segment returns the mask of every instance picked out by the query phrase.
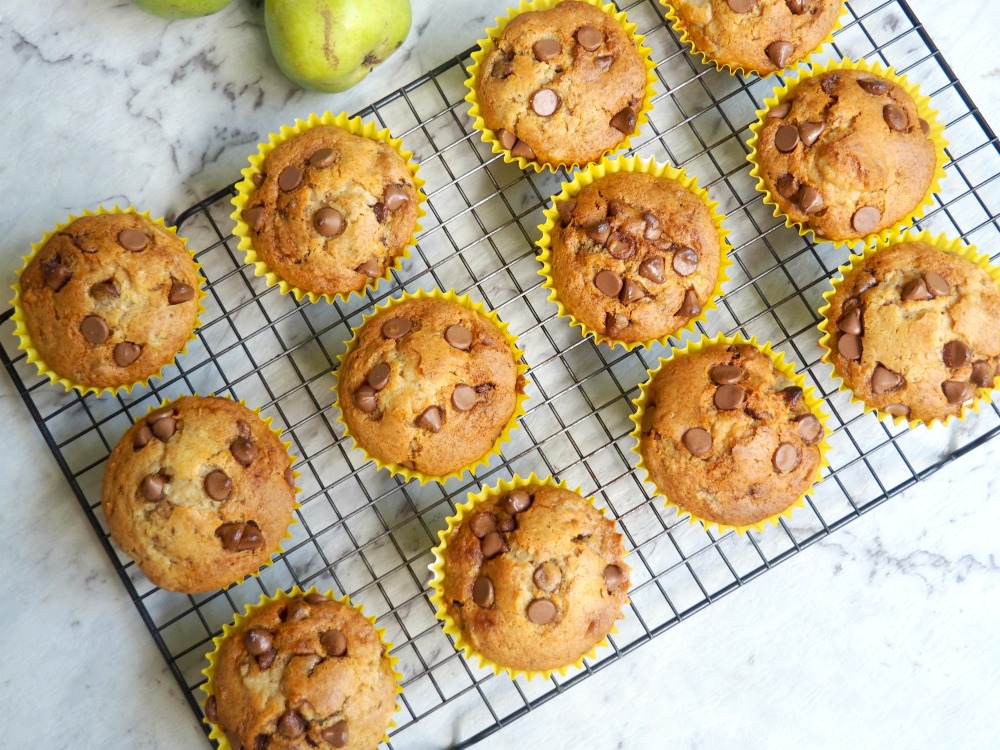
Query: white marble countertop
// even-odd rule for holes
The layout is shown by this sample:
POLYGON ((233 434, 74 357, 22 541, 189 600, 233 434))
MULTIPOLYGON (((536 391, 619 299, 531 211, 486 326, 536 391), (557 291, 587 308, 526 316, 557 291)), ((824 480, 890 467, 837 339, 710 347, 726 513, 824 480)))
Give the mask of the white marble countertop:
MULTIPOLYGON (((1000 693, 1000 594, 996 535, 1000 478, 992 444, 943 470, 485 741, 481 747, 979 747, 1000 746, 995 700, 1000 693)), ((0 219, 0 283, 6 289, 31 242, 68 214, 103 204, 132 203, 168 217, 234 179, 255 143, 278 125, 310 111, 359 109, 471 45, 507 3, 503 0, 414 0, 414 27, 404 48, 359 87, 338 96, 308 95, 285 81, 269 59, 259 10, 248 0, 238 0, 217 17, 171 24, 146 15, 124 0, 59 3, 7 0, 0 11, 0 142, 5 144, 0 177, 7 187, 0 219)), ((0 375, 0 476, 0 583, 5 651, 0 667, 1 746, 15 748, 206 748, 202 732, 5 372, 0 375)), ((911 0, 912 6, 994 128, 1000 127, 1000 48, 993 37, 1000 14, 991 0, 911 0)), ((446 747, 453 730, 430 719, 421 747, 446 747)))

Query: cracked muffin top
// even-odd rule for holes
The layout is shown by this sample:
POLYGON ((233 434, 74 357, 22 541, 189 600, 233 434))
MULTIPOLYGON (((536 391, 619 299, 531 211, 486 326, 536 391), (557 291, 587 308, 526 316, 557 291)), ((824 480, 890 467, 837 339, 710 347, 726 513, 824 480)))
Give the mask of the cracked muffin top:
POLYGON ((281 143, 267 156, 253 180, 259 186, 250 193, 241 217, 248 229, 253 248, 264 263, 282 279, 302 291, 334 295, 359 291, 382 276, 406 247, 414 231, 418 214, 418 191, 412 174, 401 154, 386 142, 350 133, 335 125, 317 125, 281 143))
POLYGON ((664 363, 647 387, 639 445, 649 476, 660 492, 673 504, 699 518, 730 526, 750 526, 787 510, 811 487, 821 459, 818 445, 826 434, 821 421, 809 411, 801 388, 774 367, 770 358, 753 345, 716 343, 688 353, 679 353, 664 363))
POLYGON ((551 231, 551 278, 558 299, 568 312, 590 328, 610 338, 628 343, 650 341, 673 333, 702 312, 718 281, 721 245, 718 229, 706 204, 695 194, 672 179, 634 172, 611 173, 585 187, 574 197, 557 203, 559 218, 551 231))
POLYGON ((463 469, 489 453, 514 414, 518 397, 525 385, 518 371, 515 353, 501 329, 486 316, 457 302, 433 297, 399 301, 367 320, 357 333, 357 339, 345 357, 339 373, 338 402, 348 430, 361 447, 382 463, 400 466, 435 478, 463 469))
POLYGON ((831 297, 826 317, 831 363, 857 398, 887 414, 928 422, 958 413, 984 389, 992 388, 1000 365, 1000 329, 995 322, 1000 305, 1000 288, 990 274, 970 260, 923 242, 901 242, 882 249, 855 264, 831 297))
POLYGON ((783 214, 815 232, 819 239, 856 240, 895 226, 920 205, 932 183, 936 165, 936 153, 927 122, 921 119, 911 96, 896 82, 865 71, 833 70, 805 79, 785 99, 767 112, 756 144, 760 178, 783 214))
POLYGON ((190 338, 197 321, 200 279, 195 262, 180 237, 141 215, 129 212, 82 216, 52 235, 26 266, 19 279, 20 302, 26 330, 45 365, 60 376, 82 386, 100 388, 132 384, 151 376, 172 360, 190 338))
POLYGON ((384 737, 395 709, 396 677, 378 631, 357 608, 314 592, 288 597, 281 596, 264 604, 229 632, 219 643, 212 682, 213 693, 205 704, 205 716, 227 735, 231 748, 286 750, 345 748, 357 750, 373 750, 384 737))
POLYGON ((530 485, 495 495, 467 511, 459 524, 452 530, 443 553, 442 599, 449 615, 473 650, 504 668, 528 671, 554 670, 571 664, 585 655, 610 632, 628 598, 629 568, 623 561, 625 552, 614 522, 575 492, 552 486, 530 485))
POLYGON ((481 113, 485 124, 512 155, 554 166, 561 164, 584 164, 595 161, 633 134, 645 96, 646 69, 635 42, 616 19, 593 5, 575 0, 565 0, 549 10, 530 11, 519 14, 508 23, 481 62, 476 86, 481 113))
POLYGON ((127 430, 110 455, 103 478, 102 504, 110 533, 117 544, 155 585, 168 590, 195 593, 219 589, 256 572, 279 546, 292 517, 295 500, 294 477, 288 454, 280 439, 255 412, 226 398, 186 396, 166 405, 138 421, 127 430))
POLYGON ((834 27, 843 7, 843 0, 666 0, 674 9, 679 21, 695 48, 713 61, 765 75, 793 66, 817 48, 834 27))

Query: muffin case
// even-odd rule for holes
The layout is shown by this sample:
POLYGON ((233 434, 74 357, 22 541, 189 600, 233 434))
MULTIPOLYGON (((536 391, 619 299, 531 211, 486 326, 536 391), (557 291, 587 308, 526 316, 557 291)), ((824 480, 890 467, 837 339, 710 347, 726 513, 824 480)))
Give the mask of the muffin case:
MULTIPOLYGON (((252 274, 232 233, 230 185, 175 218, 208 280, 200 331, 186 353, 149 385, 99 399, 52 387, 18 349, 10 309, 0 313, 0 357, 193 710, 201 717, 203 670, 213 640, 243 607, 296 584, 348 595, 386 631, 404 688, 389 744, 392 748, 470 744, 512 721, 896 494, 955 457, 1000 434, 1000 410, 991 403, 961 423, 913 429, 876 419, 840 391, 821 355, 816 326, 829 278, 848 257, 847 249, 816 245, 783 226, 753 187, 745 146, 756 111, 779 83, 726 75, 696 61, 666 24, 659 0, 623 0, 620 4, 652 50, 658 81, 650 119, 630 144, 640 155, 685 168, 720 206, 733 248, 724 296, 694 337, 739 331, 781 350, 825 400, 831 447, 825 479, 792 519, 758 533, 716 535, 688 522, 643 490, 631 451, 631 403, 647 370, 667 351, 660 344, 627 352, 583 340, 546 298, 533 245, 547 200, 567 178, 561 174, 524 172, 482 144, 467 115, 465 71, 471 57, 462 54, 358 114, 397 135, 419 164, 429 200, 412 256, 378 290, 330 304, 299 302, 252 274), (434 617, 427 569, 438 532, 470 492, 531 471, 553 475, 591 496, 620 522, 632 570, 631 602, 605 649, 565 675, 529 682, 481 670, 456 652, 434 617), (99 505, 104 460, 127 425, 164 399, 192 392, 224 394, 259 406, 293 444, 301 505, 282 554, 257 577, 224 591, 192 597, 160 591, 111 546, 99 505), (337 358, 363 314, 401 292, 436 287, 469 294, 509 323, 530 367, 529 408, 501 453, 470 477, 423 485, 392 478, 350 447, 331 410, 337 358)), ((951 159, 938 199, 918 222, 920 228, 963 238, 984 250, 1000 248, 1000 150, 990 130, 904 1, 851 1, 833 45, 843 57, 879 59, 922 84, 945 125, 951 159)))

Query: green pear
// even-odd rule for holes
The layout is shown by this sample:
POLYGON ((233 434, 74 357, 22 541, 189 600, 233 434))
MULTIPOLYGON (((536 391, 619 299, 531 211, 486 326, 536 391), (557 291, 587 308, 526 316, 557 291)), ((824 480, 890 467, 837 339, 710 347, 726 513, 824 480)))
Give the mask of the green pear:
POLYGON ((133 0, 134 4, 143 10, 160 17, 170 19, 179 19, 200 17, 214 13, 221 10, 233 0, 133 0))
POLYGON ((411 26, 411 8, 409 0, 265 0, 265 26, 271 50, 279 67, 288 78, 304 88, 326 92, 343 91, 360 82, 370 71, 393 53, 405 40, 411 26))

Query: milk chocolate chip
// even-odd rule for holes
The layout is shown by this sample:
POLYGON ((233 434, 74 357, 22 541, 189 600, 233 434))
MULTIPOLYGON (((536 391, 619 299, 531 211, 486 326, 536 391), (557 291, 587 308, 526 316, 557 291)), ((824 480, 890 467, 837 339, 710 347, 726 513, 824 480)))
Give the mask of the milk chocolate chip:
POLYGON ((331 207, 325 206, 316 211, 313 222, 317 231, 321 236, 328 237, 336 237, 341 235, 345 231, 346 225, 342 214, 337 210, 331 207))
POLYGON ((418 417, 416 421, 416 426, 423 428, 434 433, 438 432, 442 425, 442 412, 440 408, 436 406, 431 406, 424 410, 418 417))
POLYGON ((818 443, 822 438, 824 431, 822 424, 818 418, 811 414, 807 414, 799 417, 796 421, 798 434, 806 444, 812 445, 818 443))
POLYGON ((382 201, 387 209, 392 212, 397 211, 408 203, 410 199, 406 190, 399 186, 395 185, 387 185, 384 191, 382 201))
POLYGON ((483 556, 487 559, 491 559, 507 551, 507 546, 502 536, 498 532, 494 531, 489 533, 481 539, 480 545, 483 556))
POLYGON ((928 290, 926 284, 922 278, 918 277, 905 283, 901 290, 901 299, 907 301, 925 301, 933 298, 928 290))
POLYGON ((494 587, 491 580, 485 576, 480 576, 474 581, 472 592, 472 596, 475 603, 482 608, 488 608, 492 607, 495 599, 495 594, 494 587))
POLYGON ((347 746, 349 734, 348 733, 347 722, 342 720, 323 730, 321 734, 322 739, 334 747, 338 748, 347 746))
POLYGON ((398 339, 411 331, 412 327, 412 323, 409 318, 401 317, 399 318, 394 318, 384 323, 381 330, 383 337, 390 339, 398 339))
POLYGON ((733 12, 743 14, 752 11, 754 4, 754 0, 728 0, 728 5, 733 12))
POLYGON ((842 332, 861 336, 863 332, 860 309, 855 307, 840 318, 838 322, 838 327, 842 332))
POLYGON ((277 728, 279 733, 283 736, 292 739, 298 738, 304 734, 306 729, 306 722, 300 714, 293 710, 288 710, 282 714, 278 721, 277 728))
POLYGON ((715 365, 709 369, 709 377, 716 385, 734 384, 738 383, 743 377, 743 371, 739 366, 725 365, 715 365))
POLYGON ((605 244, 609 239, 611 230, 610 225, 607 221, 600 221, 589 229, 587 231, 587 236, 596 243, 601 244, 605 244))
POLYGON ((44 276, 46 285, 54 291, 59 291, 72 277, 72 272, 67 266, 63 265, 57 261, 55 264, 45 270, 44 276))
POLYGON ((890 370, 879 363, 874 369, 871 380, 872 393, 878 395, 895 389, 903 385, 904 379, 902 375, 890 370))
POLYGON ((639 284, 630 279, 624 281, 620 299, 624 303, 628 304, 639 300, 646 296, 646 290, 639 284))
POLYGON ((928 122, 921 117, 918 121, 922 132, 925 136, 929 134, 930 126, 928 122))
POLYGON ((798 467, 801 461, 800 451, 797 447, 789 443, 781 443, 775 452, 772 460, 774 468, 780 473, 786 473, 791 471, 798 467))
POLYGON ((154 435, 151 430, 147 425, 143 425, 138 432, 137 432, 133 442, 133 446, 134 450, 138 450, 147 445, 154 435))
POLYGON ((532 579, 536 587, 544 591, 549 593, 553 592, 559 588, 562 578, 562 574, 558 566, 553 563, 547 561, 536 567, 533 573, 532 579))
POLYGON ((598 29, 591 26, 584 26, 577 30, 576 37, 578 42, 582 47, 588 51, 595 51, 600 47, 604 40, 604 34, 598 29))
POLYGON ((551 600, 540 598, 531 601, 528 605, 526 611, 528 619, 533 623, 539 625, 546 625, 554 620, 557 612, 555 604, 551 600))
POLYGON ((575 199, 561 200, 556 205, 557 211, 563 225, 568 225, 571 220, 572 213, 578 203, 575 199))
POLYGON ((791 102, 784 102, 775 106, 768 111, 765 119, 784 119, 789 113, 791 106, 791 102))
POLYGON ((90 343, 96 345, 102 344, 109 338, 111 331, 106 322, 98 316, 91 315, 84 318, 81 322, 80 327, 80 331, 84 338, 90 343))
POLYGON ((212 723, 218 723, 217 704, 216 698, 213 694, 207 700, 204 707, 205 718, 212 723))
POLYGON ((386 387, 390 378, 391 372, 391 368, 389 364, 384 362, 376 365, 369 373, 367 377, 367 383, 376 391, 380 391, 386 387))
POLYGON ((335 160, 335 155, 333 149, 329 148, 321 148, 313 153, 309 158, 309 166, 320 169, 331 166, 335 160))
POLYGON ((745 394, 742 388, 736 385, 730 384, 721 385, 715 392, 714 401, 717 408, 721 410, 734 410, 740 408, 743 403, 745 394))
POLYGON ((142 480, 141 489, 143 496, 147 501, 156 502, 163 500, 165 496, 165 486, 170 479, 162 473, 157 473, 148 475, 142 480))
POLYGON ((121 231, 117 238, 118 243, 126 250, 132 252, 138 252, 143 250, 147 245, 149 240, 145 233, 137 229, 131 228, 126 228, 121 231))
POLYGON ((950 285, 942 276, 934 272, 928 272, 924 277, 927 288, 930 294, 934 297, 944 296, 950 293, 950 285))
POLYGON ((361 411, 365 413, 371 413, 375 411, 377 407, 376 392, 369 384, 365 383, 354 392, 353 399, 355 406, 361 411))
POLYGON ((473 337, 471 331, 463 325, 453 324, 446 329, 444 333, 445 340, 453 347, 460 350, 468 351, 471 346, 473 337))
POLYGON ((640 265, 638 271, 639 275, 657 284, 664 282, 664 273, 665 263, 662 257, 657 256, 644 260, 640 265))
POLYGON ((517 142, 517 138, 515 134, 508 130, 502 128, 497 131, 497 137, 503 147, 508 150, 511 150, 517 142))
POLYGON ((945 344, 942 351, 942 357, 945 364, 950 368, 958 368, 962 367, 970 361, 972 357, 972 350, 963 342, 956 339, 945 344))
POLYGON ((254 656, 259 656, 270 651, 273 645, 273 634, 268 630, 256 628, 251 628, 247 633, 245 637, 245 646, 248 652, 254 656))
POLYGON ((519 138, 511 149, 512 156, 522 158, 529 160, 534 160, 536 156, 532 148, 519 138))
POLYGON ((960 381, 944 381, 941 386, 945 396, 950 404, 961 404, 973 398, 975 394, 975 389, 971 383, 960 381))
POLYGON ((355 270, 356 272, 361 273, 369 277, 374 278, 379 277, 382 273, 382 269, 379 261, 377 258, 373 258, 358 266, 355 270))
POLYGON ((113 357, 117 365, 121 367, 126 367, 136 361, 139 357, 141 353, 141 347, 134 343, 125 341, 116 345, 113 351, 113 357))
POLYGON ((522 489, 510 491, 503 502, 503 509, 511 515, 523 512, 530 508, 533 503, 533 498, 531 494, 522 489))
POLYGON ((787 41, 779 40, 767 45, 764 52, 777 68, 781 69, 785 68, 792 56, 794 49, 794 45, 787 41))
POLYGON ((801 140, 804 146, 808 147, 813 145, 825 129, 825 122, 808 121, 799 125, 798 132, 801 140))
POLYGON ((699 261, 699 257, 697 253, 693 248, 687 247, 681 247, 674 252, 672 259, 672 267, 675 272, 681 276, 688 276, 694 273, 697 269, 699 261))
POLYGON ((626 135, 633 133, 636 127, 637 121, 637 117, 635 112, 631 107, 626 107, 614 115, 610 121, 610 126, 615 129, 626 135))
POLYGON ((709 432, 701 428, 691 428, 686 431, 682 437, 682 442, 689 452, 696 457, 703 457, 709 454, 712 448, 712 439, 709 432))
POLYGON ((220 470, 211 471, 205 478, 204 483, 204 488, 206 492, 213 500, 221 502, 228 499, 232 490, 232 482, 226 473, 220 470))
POLYGON ((176 420, 170 414, 151 422, 151 433, 162 442, 166 442, 176 432, 176 420))
POLYGON ((779 392, 785 401, 789 408, 795 409, 799 407, 803 399, 803 389, 800 387, 792 385, 782 389, 779 392))
POLYGON ((477 402, 477 394, 473 387, 463 384, 459 384, 454 387, 451 400, 454 407, 458 410, 463 412, 467 412, 473 409, 477 402))
POLYGON ((803 185, 799 194, 799 204, 802 211, 806 214, 813 214, 817 213, 823 209, 825 204, 822 196, 819 191, 812 187, 807 185, 803 185))
POLYGON ((255 442, 248 438, 238 437, 230 444, 230 451, 235 460, 243 467, 249 467, 256 459, 259 453, 258 448, 255 442))
POLYGON ((616 297, 622 289, 623 281, 621 277, 615 272, 606 269, 598 272, 595 277, 594 283, 598 290, 608 297, 616 297))
POLYGON ((908 121, 906 113, 904 109, 895 104, 886 104, 883 108, 883 118, 891 130, 898 131, 905 131, 908 127, 908 121))
POLYGON ((294 165, 289 165, 283 169, 278 178, 278 185, 281 190, 285 192, 292 191, 300 185, 304 176, 302 170, 298 167, 294 165))
POLYGON ((533 53, 537 60, 542 61, 548 61, 553 59, 559 55, 561 51, 561 44, 556 39, 543 39, 534 43, 532 49, 533 53))
POLYGON ((838 352, 845 358, 852 361, 859 360, 863 351, 862 340, 860 336, 852 334, 844 334, 840 336, 838 343, 838 352))
POLYGON ((786 0, 786 5, 791 13, 795 15, 799 15, 803 13, 805 9, 804 0, 786 0))
POLYGON ((884 407, 883 411, 893 416, 907 418, 910 413, 909 407, 903 404, 898 403, 896 404, 890 404, 884 407))
POLYGON ((608 248, 609 254, 616 259, 621 260, 626 260, 632 257, 635 253, 635 240, 630 236, 623 232, 615 232, 609 237, 608 248))
POLYGON ((321 634, 320 639, 321 644, 326 651, 328 655, 335 657, 341 657, 345 655, 347 651, 347 640, 345 635, 340 629, 332 629, 326 631, 321 634))
POLYGON ((646 225, 644 232, 644 235, 647 240, 654 241, 660 237, 662 233, 659 221, 655 215, 650 212, 644 212, 642 218, 646 225))
POLYGON ((96 299, 111 299, 118 298, 120 294, 119 290, 113 278, 109 278, 103 281, 99 282, 92 285, 89 291, 90 295, 96 299))
POLYGON ((972 371, 970 377, 970 382, 979 387, 989 387, 992 383, 995 377, 995 372, 993 367, 989 362, 983 361, 977 361, 972 366, 972 371))
POLYGON ((470 522, 470 528, 473 533, 478 539, 482 539, 489 533, 496 531, 496 519, 490 513, 482 512, 473 516, 470 522))
POLYGON ((676 314, 683 317, 693 317, 701 313, 702 307, 697 295, 693 289, 687 289, 682 303, 676 314))
POLYGON ((256 232, 260 232, 263 226, 264 211, 264 207, 245 208, 241 213, 241 217, 245 224, 256 232))
POLYGON ((785 198, 792 198, 798 190, 798 183, 794 176, 789 173, 785 173, 778 178, 776 182, 776 188, 778 193, 785 198))
POLYGON ((552 89, 542 88, 535 92, 531 98, 531 106, 534 112, 540 116, 545 117, 550 116, 556 112, 560 103, 559 97, 552 89))
POLYGON ((185 283, 175 280, 173 280, 168 296, 168 304, 174 305, 193 300, 195 297, 195 291, 193 287, 185 283))
POLYGON ((775 130, 774 143, 775 147, 779 152, 788 153, 794 150, 799 142, 799 134, 798 130, 794 125, 788 124, 783 124, 775 130))
POLYGON ((605 582, 605 586, 609 593, 613 593, 621 587, 625 580, 625 575, 624 571, 620 566, 613 564, 609 564, 604 568, 603 575, 605 582))
POLYGON ((887 83, 874 79, 863 79, 858 81, 858 85, 866 92, 873 95, 882 95, 886 93, 888 89, 887 83))

